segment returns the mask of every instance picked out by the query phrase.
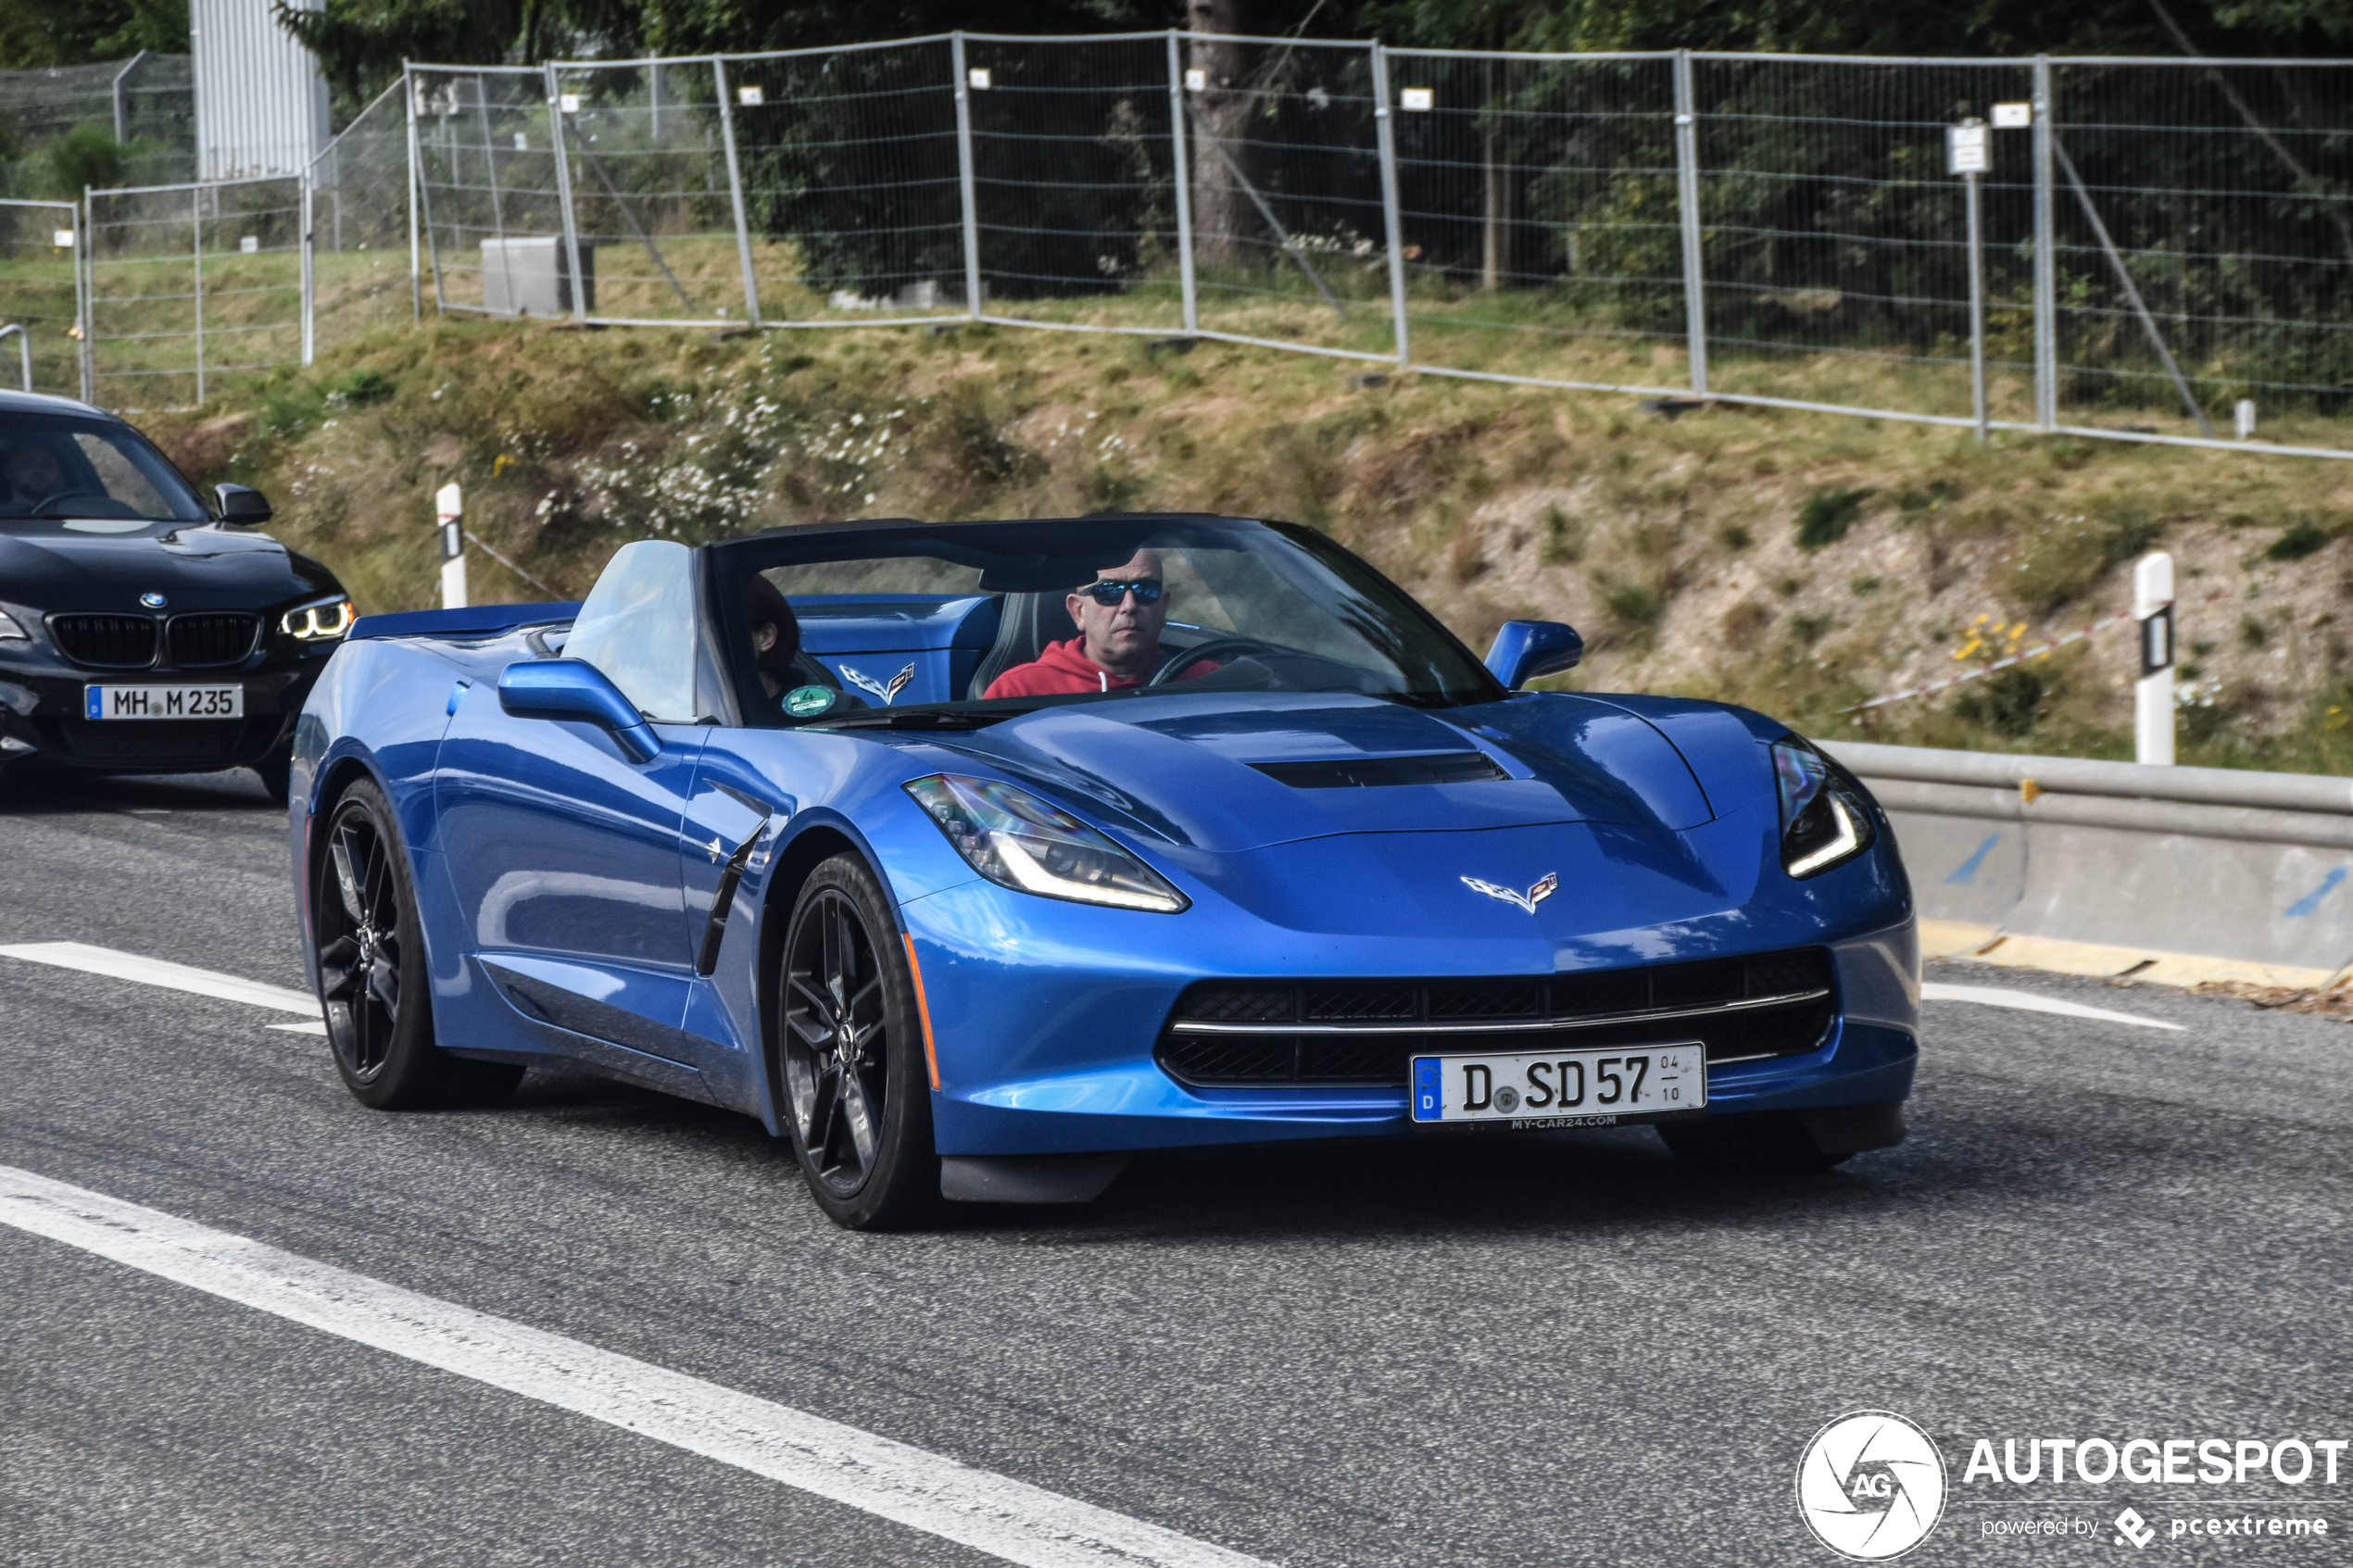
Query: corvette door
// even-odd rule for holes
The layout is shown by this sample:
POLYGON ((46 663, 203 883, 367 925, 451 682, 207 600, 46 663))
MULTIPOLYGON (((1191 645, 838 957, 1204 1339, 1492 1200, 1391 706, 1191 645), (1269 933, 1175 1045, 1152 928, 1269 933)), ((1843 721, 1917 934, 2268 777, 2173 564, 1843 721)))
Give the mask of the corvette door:
POLYGON ((694 721, 692 558, 683 546, 645 541, 620 551, 584 606, 563 654, 594 665, 648 716, 661 750, 649 759, 636 760, 604 729, 585 721, 517 718, 503 711, 496 687, 484 682, 462 691, 440 755, 441 841, 448 874, 468 923, 473 976, 522 1017, 522 1033, 546 1048, 677 1094, 711 1098, 681 1040, 695 958, 686 937, 680 862, 681 827, 707 727, 694 721))

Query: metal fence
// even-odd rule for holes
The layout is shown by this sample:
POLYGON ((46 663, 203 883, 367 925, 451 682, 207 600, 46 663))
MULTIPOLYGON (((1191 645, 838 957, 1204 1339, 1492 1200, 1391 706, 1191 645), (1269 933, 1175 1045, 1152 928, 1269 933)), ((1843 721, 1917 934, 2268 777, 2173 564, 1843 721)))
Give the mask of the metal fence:
POLYGON ((43 182, 48 146, 84 126, 105 131, 120 147, 124 181, 137 185, 191 180, 196 173, 192 56, 143 51, 129 59, 72 66, 0 71, 0 116, 9 119, 27 151, 13 166, 0 165, 0 196, 25 198, 45 194, 35 187, 43 182))
MULTIPOLYGON (((1906 59, 1686 53, 1573 55, 1391 50, 1378 44, 1156 32, 1048 39, 968 33, 780 54, 504 68, 416 66, 310 173, 308 348, 395 312, 398 228, 409 227, 414 309, 710 327, 800 328, 968 319, 1026 327, 1228 339, 1454 376, 1668 397, 1705 396, 1970 426, 1981 396, 1991 426, 2155 441, 2224 439, 2247 404, 2269 451, 2353 451, 2353 63, 2155 58, 1906 59), (1993 121, 1974 245, 1966 182, 1947 169, 1947 129, 1970 119, 1993 121), (367 208, 366 287, 333 284, 361 253, 347 238, 354 207, 367 208)), ((96 330, 101 381, 124 351, 105 321, 96 330)))
POLYGON ((73 204, 0 200, 0 328, 19 328, 0 349, 0 386, 75 395, 87 395, 86 363, 82 353, 84 309, 80 210, 73 204))

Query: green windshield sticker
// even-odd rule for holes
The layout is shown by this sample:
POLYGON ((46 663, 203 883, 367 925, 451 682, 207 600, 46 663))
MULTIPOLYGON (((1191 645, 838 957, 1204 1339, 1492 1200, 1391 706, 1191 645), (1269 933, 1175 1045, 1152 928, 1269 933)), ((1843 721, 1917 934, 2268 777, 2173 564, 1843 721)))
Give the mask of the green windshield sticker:
POLYGON ((830 688, 817 685, 809 685, 793 689, 785 697, 784 704, 787 713, 795 717, 809 717, 824 713, 834 705, 837 694, 830 688))

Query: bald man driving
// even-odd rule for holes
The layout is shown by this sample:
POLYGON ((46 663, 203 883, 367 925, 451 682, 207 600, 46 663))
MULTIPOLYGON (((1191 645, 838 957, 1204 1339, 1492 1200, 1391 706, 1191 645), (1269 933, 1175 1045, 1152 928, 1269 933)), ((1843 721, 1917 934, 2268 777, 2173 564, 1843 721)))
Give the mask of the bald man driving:
MULTIPOLYGON (((1065 604, 1080 635, 1050 645, 1037 660, 1004 671, 986 690, 986 698, 1065 695, 1135 687, 1149 679, 1161 661, 1160 635, 1170 609, 1159 554, 1140 547, 1124 566, 1100 571, 1095 580, 1070 594, 1065 604)), ((1203 660, 1183 671, 1176 679, 1197 679, 1219 667, 1203 660)))

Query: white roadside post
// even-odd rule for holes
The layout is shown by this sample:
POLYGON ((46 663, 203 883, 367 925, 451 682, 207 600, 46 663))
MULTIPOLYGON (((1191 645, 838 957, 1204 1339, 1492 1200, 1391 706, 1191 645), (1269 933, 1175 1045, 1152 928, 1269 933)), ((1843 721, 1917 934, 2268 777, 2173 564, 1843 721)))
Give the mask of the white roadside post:
POLYGON ((1948 172, 1963 178, 1965 188, 1970 356, 1973 412, 1978 443, 1985 445, 1990 435, 1984 355, 1984 293, 1982 251, 1981 179, 1991 169, 1992 139, 1985 120, 1969 117, 1947 127, 1948 172))
POLYGON ((2170 766, 2175 763, 2174 625, 2174 573, 2171 555, 2158 550, 2139 560, 2134 574, 2134 615, 2139 633, 2140 674, 2135 690, 2136 761, 2144 764, 2170 766))
POLYGON ((441 571, 442 607, 446 608, 467 608, 468 598, 460 487, 454 482, 438 489, 435 498, 443 563, 441 571))

